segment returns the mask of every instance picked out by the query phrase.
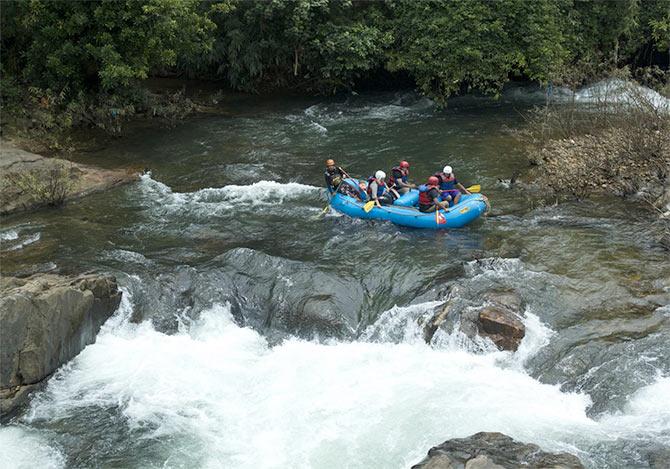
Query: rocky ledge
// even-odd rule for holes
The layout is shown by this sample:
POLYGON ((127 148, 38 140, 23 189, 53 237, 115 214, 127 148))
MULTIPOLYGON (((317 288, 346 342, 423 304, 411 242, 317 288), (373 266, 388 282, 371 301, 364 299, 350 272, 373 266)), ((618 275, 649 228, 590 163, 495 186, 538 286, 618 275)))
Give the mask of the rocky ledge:
POLYGON ((19 149, 3 139, 0 143, 0 215, 7 215, 19 212, 26 211, 48 205, 48 201, 44 200, 46 196, 40 192, 52 192, 59 187, 53 187, 59 183, 67 187, 65 200, 69 200, 131 182, 138 179, 138 173, 124 170, 108 170, 75 163, 57 158, 48 158, 19 149), (36 187, 29 190, 16 183, 17 176, 22 178, 27 176, 33 180, 36 187), (51 181, 50 177, 56 172, 67 181, 51 181))
POLYGON ((411 468, 414 469, 493 469, 522 468, 531 469, 549 468, 556 469, 578 469, 583 467, 579 459, 574 455, 567 453, 551 453, 543 451, 536 445, 518 442, 506 435, 499 433, 480 432, 469 437, 448 440, 440 445, 430 449, 426 458, 411 468))
POLYGON ((72 359, 87 345, 93 342, 101 326, 119 306, 121 295, 114 277, 101 275, 85 275, 77 277, 66 277, 50 274, 40 274, 24 279, 9 277, 0 278, 0 417, 8 417, 27 400, 28 394, 63 364, 72 359))

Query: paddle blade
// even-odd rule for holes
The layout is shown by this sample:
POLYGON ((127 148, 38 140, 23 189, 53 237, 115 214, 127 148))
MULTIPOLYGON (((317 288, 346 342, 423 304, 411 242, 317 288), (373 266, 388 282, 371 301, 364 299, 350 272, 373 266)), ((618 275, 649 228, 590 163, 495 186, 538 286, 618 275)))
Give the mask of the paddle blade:
POLYGON ((481 189, 481 187, 478 183, 477 185, 473 185, 467 188, 467 191, 473 193, 479 193, 481 189))
POLYGON ((330 210, 330 204, 329 204, 327 205, 326 205, 322 212, 322 214, 327 214, 330 210))
POLYGON ((370 201, 366 203, 363 208, 365 212, 366 213, 370 212, 373 208, 375 204, 375 202, 374 201, 370 201))

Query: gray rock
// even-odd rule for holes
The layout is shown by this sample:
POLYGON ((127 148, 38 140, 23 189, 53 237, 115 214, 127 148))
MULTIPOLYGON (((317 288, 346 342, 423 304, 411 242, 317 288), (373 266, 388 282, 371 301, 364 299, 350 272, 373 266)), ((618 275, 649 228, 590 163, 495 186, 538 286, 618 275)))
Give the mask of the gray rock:
POLYGON ((494 469, 523 467, 529 469, 580 469, 584 467, 577 457, 568 453, 551 453, 543 451, 536 445, 517 442, 510 437, 501 433, 480 432, 469 437, 449 440, 429 450, 428 455, 424 460, 413 466, 413 469, 450 469, 454 468, 477 469, 494 469))
POLYGON ((12 180, 13 175, 32 174, 44 177, 59 164, 69 169, 72 186, 68 193, 66 200, 77 198, 137 180, 139 175, 137 171, 101 169, 56 158, 49 158, 25 151, 4 140, 0 140, 0 216, 39 208, 45 205, 43 201, 35 200, 33 195, 18 187, 12 180))
POLYGON ((485 455, 481 454, 474 458, 467 461, 465 465, 465 469, 504 469, 503 466, 496 464, 488 457, 485 455))
POLYGON ((74 278, 48 274, 39 274, 25 279, 6 277, 0 279, 0 416, 6 416, 23 403, 30 391, 62 365, 74 357, 87 345, 93 342, 102 324, 117 308, 122 297, 113 276, 87 275, 74 278))

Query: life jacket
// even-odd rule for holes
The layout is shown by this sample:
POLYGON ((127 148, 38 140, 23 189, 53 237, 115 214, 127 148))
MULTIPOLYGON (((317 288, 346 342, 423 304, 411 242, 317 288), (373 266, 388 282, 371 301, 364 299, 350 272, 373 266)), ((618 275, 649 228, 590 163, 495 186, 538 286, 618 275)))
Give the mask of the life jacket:
POLYGON ((453 172, 449 178, 445 173, 435 173, 436 178, 437 176, 440 181, 439 188, 442 191, 454 190, 456 185, 456 179, 453 172))
POLYGON ((431 206, 435 203, 434 202, 430 197, 430 193, 431 189, 435 189, 439 186, 426 185, 421 188, 425 188, 425 190, 420 190, 419 197, 419 205, 427 206, 431 206))
POLYGON ((401 173, 402 174, 401 178, 400 178, 402 182, 407 183, 408 177, 408 170, 400 167, 401 166, 397 166, 392 168, 390 177, 389 178, 389 184, 390 186, 394 186, 396 184, 396 180, 393 174, 397 171, 401 173))
POLYGON ((368 182, 367 191, 368 195, 372 198, 371 187, 371 183, 376 181, 377 185, 377 198, 381 197, 386 191, 387 187, 385 182, 381 182, 374 177, 375 176, 370 176, 367 181, 368 182))
POLYGON ((336 188, 342 183, 343 179, 343 177, 340 169, 336 168, 333 172, 326 170, 326 175, 329 179, 331 184, 334 188, 336 188))

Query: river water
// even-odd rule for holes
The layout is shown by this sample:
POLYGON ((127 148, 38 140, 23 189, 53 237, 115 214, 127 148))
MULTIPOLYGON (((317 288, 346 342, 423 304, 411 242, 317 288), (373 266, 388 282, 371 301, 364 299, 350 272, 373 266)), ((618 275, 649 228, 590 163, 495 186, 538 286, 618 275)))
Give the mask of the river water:
POLYGON ((139 182, 74 202, 60 210, 8 218, 2 226, 3 272, 96 270, 114 273, 125 293, 121 307, 103 328, 96 342, 58 371, 23 414, 0 429, 0 467, 406 467, 421 460, 432 445, 479 431, 500 431, 548 450, 571 451, 590 467, 649 467, 649 456, 670 449, 670 263, 635 202, 614 199, 557 204, 530 190, 523 179, 511 188, 504 180, 526 165, 523 152, 508 130, 524 125, 520 114, 535 98, 518 90, 499 101, 462 97, 440 111, 430 101, 410 93, 372 94, 325 99, 276 99, 230 98, 222 115, 200 116, 172 129, 143 129, 101 151, 76 156, 81 161, 111 167, 131 164, 152 169, 139 182), (401 158, 411 162, 412 175, 422 179, 448 162, 465 185, 478 183, 493 204, 492 216, 459 230, 439 232, 407 229, 380 222, 367 222, 332 213, 318 217, 325 204, 322 160, 332 157, 356 176, 389 168, 401 158), (527 334, 517 353, 499 352, 489 342, 468 340, 458 329, 458 312, 482 306, 484 292, 494 289, 514 289, 524 300, 527 334), (423 343, 420 325, 449 297, 454 305, 452 318, 429 346, 423 343))

